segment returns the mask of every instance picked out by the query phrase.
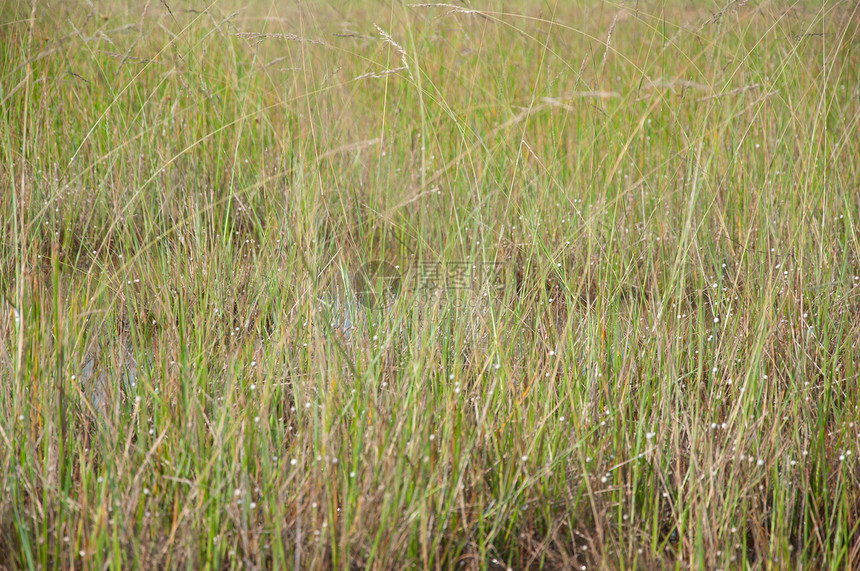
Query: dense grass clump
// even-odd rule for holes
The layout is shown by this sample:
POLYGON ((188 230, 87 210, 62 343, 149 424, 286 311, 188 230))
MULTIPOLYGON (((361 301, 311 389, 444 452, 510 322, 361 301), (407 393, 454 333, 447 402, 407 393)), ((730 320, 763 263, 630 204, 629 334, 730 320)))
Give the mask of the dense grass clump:
POLYGON ((632 2, 558 1, 266 3, 82 2, 0 2, 0 443, 0 569, 249 568, 627 569, 856 568, 860 565, 860 241, 860 6, 855 2, 632 2))

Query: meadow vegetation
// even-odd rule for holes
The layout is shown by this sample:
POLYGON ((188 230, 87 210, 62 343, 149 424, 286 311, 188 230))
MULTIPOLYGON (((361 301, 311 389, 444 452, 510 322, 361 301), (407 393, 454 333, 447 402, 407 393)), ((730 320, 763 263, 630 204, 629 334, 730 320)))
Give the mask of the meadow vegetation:
POLYGON ((0 2, 0 333, 0 567, 40 569, 166 568, 705 569, 857 568, 860 564, 860 241, 860 5, 855 1, 654 1, 310 2, 42 1, 0 2))

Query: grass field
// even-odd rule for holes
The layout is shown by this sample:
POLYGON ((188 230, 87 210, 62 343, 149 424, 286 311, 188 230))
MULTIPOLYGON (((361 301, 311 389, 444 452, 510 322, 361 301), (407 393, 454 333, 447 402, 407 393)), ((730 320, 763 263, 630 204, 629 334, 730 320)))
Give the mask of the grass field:
POLYGON ((330 0, 318 2, 26 1, 0 0, 0 344, 0 569, 328 569, 843 569, 860 567, 860 6, 857 2, 494 0, 440 4, 330 0))

